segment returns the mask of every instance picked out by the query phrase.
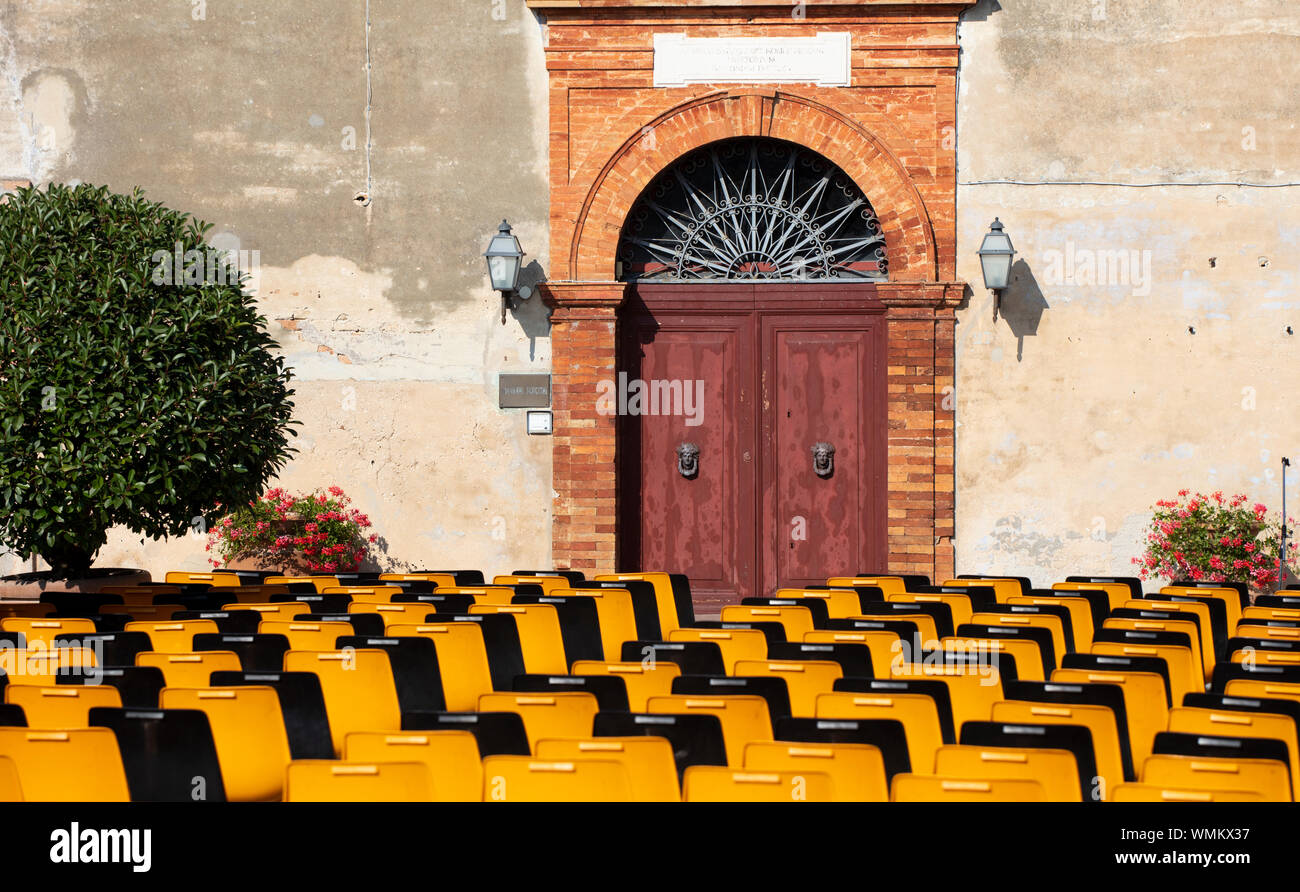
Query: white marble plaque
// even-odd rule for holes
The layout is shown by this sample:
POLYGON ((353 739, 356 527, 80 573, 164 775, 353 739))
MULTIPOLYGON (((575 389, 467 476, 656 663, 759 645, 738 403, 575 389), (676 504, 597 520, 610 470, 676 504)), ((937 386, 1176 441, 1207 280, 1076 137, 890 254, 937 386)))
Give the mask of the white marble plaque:
POLYGON ((658 88, 699 83, 810 83, 826 86, 849 86, 851 78, 851 33, 828 32, 806 37, 735 37, 695 38, 680 34, 654 34, 654 83, 658 88))

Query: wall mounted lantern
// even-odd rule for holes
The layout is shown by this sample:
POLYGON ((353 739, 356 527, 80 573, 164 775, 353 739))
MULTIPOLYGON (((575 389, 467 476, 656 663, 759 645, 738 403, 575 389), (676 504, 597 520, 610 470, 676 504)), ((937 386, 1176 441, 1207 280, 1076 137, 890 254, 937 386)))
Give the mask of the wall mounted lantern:
POLYGON ((999 219, 995 218, 988 233, 984 238, 978 253, 980 258, 985 286, 995 294, 994 316, 996 320, 1002 290, 1008 287, 1015 250, 999 219))
POLYGON ((524 253, 508 222, 503 220, 496 235, 493 236, 484 255, 487 260, 489 274, 493 289, 502 292, 502 325, 506 323, 506 313, 508 308, 513 308, 512 298, 519 293, 519 283, 524 253))

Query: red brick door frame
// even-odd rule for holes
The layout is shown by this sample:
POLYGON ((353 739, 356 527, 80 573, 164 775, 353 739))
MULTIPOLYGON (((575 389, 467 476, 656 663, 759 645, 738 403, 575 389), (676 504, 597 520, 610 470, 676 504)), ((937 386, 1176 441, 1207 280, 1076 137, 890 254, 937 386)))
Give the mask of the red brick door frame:
POLYGON ((602 572, 615 569, 618 536, 617 419, 596 410, 600 383, 617 376, 617 316, 628 289, 615 276, 615 254, 625 218, 642 191, 661 170, 692 149, 726 138, 763 136, 787 140, 820 153, 861 186, 880 219, 889 265, 889 281, 877 285, 887 324, 888 458, 887 534, 888 570, 946 577, 953 573, 955 310, 966 290, 955 278, 956 19, 969 2, 826 2, 808 5, 806 19, 793 19, 789 3, 752 3, 742 9, 722 0, 693 0, 689 4, 627 0, 527 0, 546 19, 550 89, 551 281, 542 290, 551 309, 554 407, 552 560, 556 567, 602 572), (813 34, 829 30, 851 32, 853 67, 851 87, 653 87, 653 32, 708 36, 813 34))

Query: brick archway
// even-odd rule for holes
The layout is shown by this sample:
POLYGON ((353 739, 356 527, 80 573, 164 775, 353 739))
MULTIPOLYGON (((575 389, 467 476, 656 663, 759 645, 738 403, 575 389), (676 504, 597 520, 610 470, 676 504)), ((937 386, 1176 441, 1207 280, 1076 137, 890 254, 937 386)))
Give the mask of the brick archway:
POLYGON ((973 0, 808 4, 805 18, 791 18, 788 1, 739 5, 733 0, 693 0, 688 4, 650 0, 525 0, 544 18, 550 104, 550 282, 542 287, 551 315, 553 391, 553 564, 589 572, 615 570, 618 536, 617 423, 596 411, 597 384, 616 375, 618 311, 627 289, 614 277, 617 247, 624 220, 639 195, 659 171, 698 146, 730 137, 769 136, 804 146, 827 158, 858 183, 881 221, 890 268, 888 282, 877 285, 877 296, 886 307, 888 416, 887 570, 946 578, 954 573, 954 324, 966 285, 955 280, 957 20, 973 0), (654 81, 654 33, 709 37, 808 36, 825 31, 850 33, 852 78, 848 86, 709 85, 659 88, 654 81))
POLYGON ((937 261, 933 231, 922 198, 897 157, 867 129, 817 101, 787 91, 722 91, 679 104, 638 129, 591 175, 592 187, 581 207, 568 250, 570 281, 613 281, 617 243, 628 212, 651 180, 680 156, 708 143, 739 136, 774 137, 804 146, 830 160, 857 183, 877 210, 891 266, 890 281, 937 281, 937 261))

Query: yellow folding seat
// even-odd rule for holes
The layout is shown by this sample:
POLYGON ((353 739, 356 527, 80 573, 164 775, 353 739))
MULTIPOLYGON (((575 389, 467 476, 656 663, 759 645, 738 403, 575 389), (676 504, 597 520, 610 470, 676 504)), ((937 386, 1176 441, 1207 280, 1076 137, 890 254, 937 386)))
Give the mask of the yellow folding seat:
POLYGON ((673 679, 681 675, 681 670, 678 665, 669 661, 657 661, 653 663, 579 660, 574 662, 572 669, 573 675, 608 675, 623 678, 626 688, 631 712, 646 712, 648 700, 652 697, 671 695, 673 679))
POLYGON ((885 601, 893 603, 942 603, 947 605, 951 612, 954 630, 957 626, 969 623, 973 612, 973 605, 969 596, 961 593, 926 593, 907 592, 900 594, 890 594, 885 596, 885 601))
POLYGON ((10 601, 8 602, 0 602, 0 618, 40 618, 48 616, 55 611, 55 605, 45 602, 23 601, 10 601))
MULTIPOLYGON (((893 613, 886 615, 866 615, 849 618, 857 620, 894 620, 911 622, 916 625, 918 634, 924 647, 932 647, 938 639, 938 627, 936 621, 930 614, 919 611, 914 613, 893 613)), ((900 639, 900 647, 905 655, 910 653, 913 648, 911 642, 900 639)))
POLYGON ((436 613, 436 608, 433 604, 421 602, 409 603, 354 602, 348 605, 348 614, 358 614, 365 613, 376 614, 382 617, 385 627, 400 624, 423 624, 429 615, 436 613))
POLYGON ((242 665, 238 654, 232 651, 201 651, 188 653, 142 652, 136 655, 135 666, 154 666, 161 669, 166 686, 182 688, 209 688, 211 673, 219 671, 242 671, 242 665))
POLYGON ((1051 724, 1086 726, 1091 735, 1096 768, 1106 790, 1112 789, 1125 781, 1117 718, 1113 710, 1104 706, 1088 704, 1043 703, 1017 700, 999 702, 994 705, 991 715, 992 721, 1016 724, 1051 724))
POLYGON ((773 741, 751 743, 746 746, 743 767, 746 772, 782 772, 795 775, 824 774, 831 780, 834 802, 887 802, 889 797, 888 781, 882 754, 878 747, 865 744, 850 744, 794 743, 773 741))
POLYGON ((1056 802, 1081 802, 1083 797, 1075 756, 1069 750, 958 745, 946 745, 938 749, 935 760, 935 774, 942 777, 972 780, 1005 779, 1032 780, 1042 785, 1044 800, 1056 802))
POLYGON ((546 738, 590 738, 593 734, 594 717, 600 708, 594 694, 587 692, 525 693, 507 692, 494 692, 481 695, 478 704, 478 712, 515 712, 522 717, 531 747, 535 753, 536 741, 546 738))
POLYGON ((533 584, 541 586, 544 594, 548 596, 553 595, 559 590, 570 588, 570 581, 565 577, 559 576, 496 575, 491 583, 496 586, 514 586, 520 584, 533 584))
POLYGON ((455 575, 446 573, 382 573, 379 577, 379 582, 414 581, 427 581, 434 584, 435 589, 454 588, 456 584, 455 575))
POLYGON ((1063 656, 1068 650, 1064 625, 1059 616, 1047 614, 1005 614, 974 612, 971 619, 971 624, 1019 628, 1039 628, 1046 629, 1051 633, 1055 660, 1058 666, 1063 656))
POLYGON ((308 576, 268 576, 263 580, 263 584, 270 585, 288 585, 309 583, 313 585, 317 593, 323 593, 326 587, 340 586, 340 582, 337 577, 330 575, 310 575, 308 576))
MULTIPOLYGON (((1239 593, 1235 588, 1227 587, 1223 588, 1166 586, 1160 589, 1161 594, 1203 598, 1216 598, 1225 604, 1229 635, 1233 635, 1240 620, 1250 611, 1261 611, 1269 608, 1242 607, 1239 593)), ((1300 618, 1300 611, 1296 611, 1296 616, 1300 618)))
POLYGON ((673 592, 670 573, 653 571, 647 572, 600 574, 593 577, 595 582, 643 581, 648 582, 652 585, 655 595, 661 634, 666 641, 669 633, 681 626, 681 622, 678 616, 675 597, 673 592))
MULTIPOLYGON (((1125 602, 1124 608, 1183 614, 1189 614, 1195 617, 1200 630, 1200 642, 1203 655, 1207 651, 1213 656, 1216 652, 1214 641, 1214 629, 1210 607, 1205 603, 1198 601, 1170 601, 1146 599, 1131 599, 1125 602)), ((1230 627, 1226 631, 1231 636, 1230 627)))
POLYGON ((1069 612, 1071 626, 1073 633, 1073 650, 1086 653, 1092 642, 1094 629, 1091 606, 1085 597, 1073 596, 1063 592, 1054 596, 1038 594, 1027 596, 1019 595, 1008 598, 1006 603, 1010 605, 1048 606, 1056 605, 1065 607, 1069 612))
POLYGON ((227 799, 241 802, 276 801, 282 798, 286 768, 292 759, 278 692, 271 686, 241 686, 192 688, 166 687, 160 692, 159 701, 161 709, 185 709, 202 711, 208 716, 227 799))
POLYGON ((891 802, 1038 802, 1047 801, 1043 786, 1036 781, 1021 779, 969 779, 901 774, 893 778, 891 802))
POLYGON ((775 597, 782 599, 813 599, 822 601, 826 604, 828 616, 832 619, 846 618, 859 615, 861 611, 861 601, 857 592, 853 588, 826 589, 780 588, 776 592, 775 597))
POLYGON ((955 730, 960 737, 961 726, 967 721, 988 721, 993 704, 1004 699, 1001 675, 994 665, 974 666, 953 665, 937 663, 896 663, 890 667, 890 677, 898 679, 933 680, 942 681, 948 687, 952 705, 955 730))
POLYGON ((941 583, 942 587, 959 586, 982 586, 994 588, 995 601, 1000 604, 1008 604, 1011 597, 1023 597, 1023 589, 1019 580, 1011 578, 958 578, 956 579, 949 579, 941 583))
POLYGON ((1106 593, 1111 611, 1122 607, 1127 600, 1131 599, 1133 593, 1131 588, 1126 584, 1118 583, 1059 582, 1052 585, 1053 590, 1062 592, 1081 591, 1100 591, 1106 593))
POLYGON ((834 802, 836 798, 833 781, 827 774, 818 772, 759 771, 743 768, 727 768, 716 766, 695 765, 687 768, 683 780, 684 802, 834 802))
POLYGON ((240 587, 214 587, 207 592, 215 598, 219 596, 222 601, 229 604, 246 605, 271 603, 271 598, 290 594, 288 587, 284 585, 250 585, 240 587))
POLYGON ((1266 607, 1252 605, 1241 610, 1240 620, 1260 622, 1275 621, 1300 622, 1300 609, 1294 608, 1266 607))
POLYGON ((125 624, 125 632, 143 632, 149 635, 153 651, 159 653, 190 653, 193 649, 193 637, 198 634, 218 634, 219 628, 213 620, 183 620, 181 621, 149 622, 129 622, 125 624))
POLYGON ((515 590, 508 586, 497 586, 485 585, 483 586, 438 586, 436 591, 440 594, 454 594, 469 595, 473 597, 475 605, 492 605, 503 606, 511 604, 515 594, 515 590))
POLYGON ((837 644, 859 644, 867 646, 874 672, 878 677, 887 675, 890 665, 896 660, 901 660, 903 645, 901 638, 895 632, 882 630, 814 630, 804 634, 802 641, 806 643, 837 644))
POLYGON ((166 622, 171 621, 175 613, 187 610, 184 606, 173 604, 144 604, 139 602, 133 603, 128 602, 120 605, 112 604, 103 605, 99 610, 100 614, 113 615, 127 615, 135 622, 166 622))
POLYGON ((93 635, 96 631, 94 622, 88 619, 78 618, 44 619, 32 618, 8 617, 0 620, 0 630, 12 633, 16 632, 24 635, 28 650, 53 649, 55 637, 62 634, 93 635))
POLYGON ((1119 642, 1095 641, 1090 650, 1093 654, 1135 657, 1156 657, 1164 659, 1168 668, 1171 695, 1173 704, 1180 704, 1187 693, 1203 693, 1206 689, 1203 673, 1203 664, 1194 659, 1191 648, 1180 645, 1153 645, 1119 642))
POLYGON ((1229 679, 1226 684, 1224 690, 1226 694, 1236 697, 1261 698, 1283 698, 1300 702, 1300 683, 1284 683, 1252 679, 1229 679))
POLYGON ((1292 651, 1274 651, 1253 647, 1240 648, 1231 655, 1231 662, 1241 664, 1271 666, 1300 666, 1300 652, 1292 651))
POLYGON ((77 668, 89 668, 97 665, 95 652, 91 648, 62 647, 51 650, 38 641, 34 649, 0 648, 0 669, 8 678, 8 683, 35 686, 57 686, 59 673, 67 673, 77 668))
POLYGON ((826 584, 832 587, 879 587, 885 596, 892 594, 900 594, 906 592, 905 582, 902 577, 888 576, 839 576, 828 578, 826 584))
POLYGON ((549 738, 539 740, 536 745, 536 758, 541 761, 562 762, 593 760, 612 761, 622 765, 628 776, 631 800, 647 802, 680 802, 681 794, 672 744, 663 737, 646 736, 642 737, 607 737, 588 739, 569 739, 549 738))
POLYGON ((742 766, 745 745, 753 741, 773 740, 772 724, 767 702, 763 697, 752 695, 726 695, 714 697, 704 697, 691 695, 650 696, 646 705, 646 712, 652 714, 710 714, 718 716, 721 723, 728 764, 734 767, 742 766))
POLYGON ((939 643, 943 652, 948 653, 980 655, 982 660, 993 667, 1003 654, 1011 656, 1015 662, 1017 678, 1021 680, 1046 681, 1043 652, 1038 643, 1032 639, 979 637, 975 636, 954 636, 940 639, 939 643))
POLYGON ((116 737, 111 729, 98 727, 79 729, 48 730, 19 727, 0 727, 0 756, 10 758, 17 770, 25 802, 129 802, 129 792, 116 737))
POLYGON ((167 571, 165 575, 164 582, 171 585, 196 584, 208 584, 214 586, 238 586, 242 583, 237 573, 204 572, 167 571))
POLYGON ((16 766, 13 760, 6 756, 0 756, 0 803, 23 802, 24 798, 22 792, 21 783, 16 766))
POLYGON ((513 616, 518 631, 526 674, 567 674, 568 668, 558 612, 552 604, 526 604, 486 605, 477 603, 469 608, 469 614, 504 614, 513 616))
POLYGON ((717 644, 722 655, 723 662, 728 675, 738 675, 734 667, 739 660, 766 660, 768 647, 765 633, 757 629, 718 629, 680 628, 669 633, 667 640, 671 642, 712 642, 717 644))
POLYGON ((12 683, 4 688, 5 703, 22 706, 27 722, 27 727, 47 729, 89 728, 88 712, 92 707, 120 708, 122 704, 119 689, 109 685, 56 685, 40 686, 12 683))
POLYGON ((371 586, 327 586, 322 594, 341 594, 348 595, 353 603, 391 603, 392 597, 403 593, 404 589, 400 586, 382 585, 375 585, 371 586))
POLYGON ((281 621, 289 621, 312 612, 313 608, 307 604, 296 601, 288 602, 260 603, 236 602, 223 605, 222 610, 226 611, 249 610, 258 613, 262 621, 276 620, 281 621))
POLYGON ((733 674, 737 676, 760 676, 781 678, 785 680, 790 702, 792 715, 799 717, 815 717, 818 695, 832 693, 835 680, 843 677, 843 669, 837 661, 779 661, 760 659, 739 661, 733 674))
POLYGON ((1139 780, 1144 784, 1179 789, 1210 791, 1238 791, 1258 794, 1267 801, 1290 802, 1292 797, 1289 768, 1282 762, 1272 759, 1233 759, 1159 754, 1148 757, 1143 766, 1139 780))
POLYGON ((1275 739, 1287 743, 1292 777, 1296 783, 1300 783, 1300 740, 1294 718, 1284 714, 1260 712, 1242 712, 1216 708, 1176 707, 1169 712, 1168 731, 1214 736, 1275 739))
POLYGON ((1257 793, 1240 791, 1192 790, 1174 787, 1165 787, 1142 783, 1125 783, 1114 789, 1111 801, 1116 802, 1263 802, 1265 797, 1257 793))
POLYGON ((788 606, 730 605, 722 607, 720 619, 724 622, 748 623, 753 622, 778 622, 783 626, 787 641, 801 641, 804 634, 813 630, 814 626, 811 609, 805 607, 788 606))
POLYGON ((1123 693, 1130 740, 1130 747, 1135 769, 1150 755, 1155 735, 1166 729, 1169 708, 1167 703, 1165 684, 1162 676, 1152 672, 1110 671, 1101 672, 1089 669, 1055 669, 1051 681, 1072 684, 1100 683, 1120 686, 1123 693))
POLYGON ((484 790, 482 799, 486 802, 631 802, 633 798, 627 769, 617 761, 592 759, 553 761, 544 761, 530 756, 496 755, 483 759, 484 790))
POLYGON ((439 666, 445 703, 448 711, 472 711, 476 709, 479 695, 493 691, 489 660, 481 627, 476 622, 448 622, 444 623, 398 624, 386 628, 386 634, 396 637, 412 636, 427 637, 434 641, 439 666))
POLYGON ((869 719, 889 719, 899 721, 904 727, 912 772, 918 774, 931 774, 934 770, 935 753, 943 743, 939 713, 935 700, 927 695, 915 693, 900 694, 837 692, 818 695, 816 701, 816 718, 869 719))
POLYGON ((152 603, 153 597, 161 594, 174 595, 180 595, 182 590, 179 585, 107 585, 100 587, 99 593, 120 595, 129 603, 133 597, 139 597, 148 598, 143 603, 152 603))
POLYGON ((298 760, 288 764, 284 786, 285 801, 294 802, 426 802, 434 800, 434 793, 428 767, 420 762, 393 762, 381 763, 347 762, 331 760, 298 760))
POLYGON ((337 638, 345 636, 353 636, 355 632, 351 624, 343 621, 320 621, 263 619, 258 626, 258 634, 276 634, 285 636, 292 650, 313 650, 324 651, 337 649, 337 638))
POLYGON ((1204 651, 1202 645, 1203 640, 1197 624, 1191 620, 1157 620, 1117 617, 1108 617, 1103 624, 1103 628, 1124 630, 1158 632, 1174 632, 1186 634, 1190 642, 1194 665, 1201 667, 1203 683, 1212 678, 1214 665, 1214 650, 1204 651))
POLYGON ((1238 624, 1236 636, 1275 639, 1281 641, 1293 641, 1300 640, 1300 628, 1272 627, 1246 620, 1244 620, 1238 624))
POLYGON ((432 800, 442 802, 478 802, 482 800, 483 780, 478 745, 471 731, 445 731, 393 732, 353 732, 346 735, 343 760, 354 762, 419 762, 427 766, 432 784, 432 800))
POLYGON ((346 735, 353 731, 396 731, 401 729, 401 714, 388 653, 381 649, 360 648, 334 651, 287 651, 284 657, 284 671, 314 672, 320 680, 333 743, 336 754, 341 756, 346 735))
POLYGON ((625 589, 608 588, 598 589, 576 589, 564 588, 555 590, 555 597, 588 597, 595 603, 601 635, 604 659, 617 662, 621 656, 622 644, 626 641, 638 639, 634 607, 631 593, 625 589))

